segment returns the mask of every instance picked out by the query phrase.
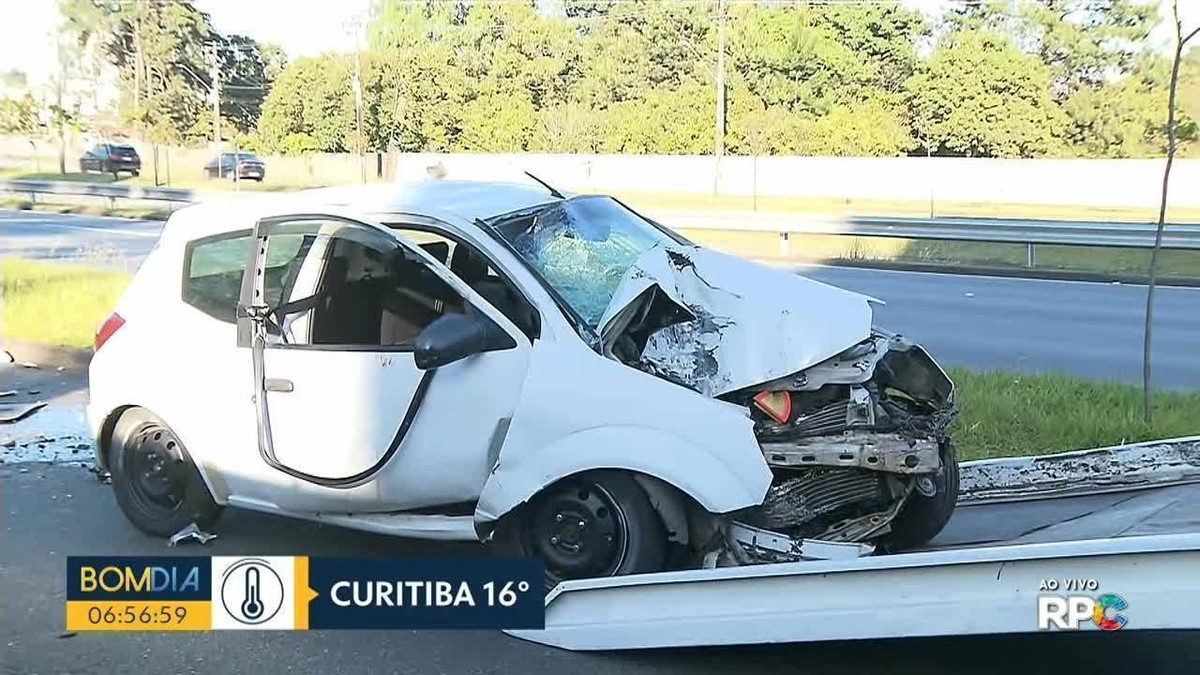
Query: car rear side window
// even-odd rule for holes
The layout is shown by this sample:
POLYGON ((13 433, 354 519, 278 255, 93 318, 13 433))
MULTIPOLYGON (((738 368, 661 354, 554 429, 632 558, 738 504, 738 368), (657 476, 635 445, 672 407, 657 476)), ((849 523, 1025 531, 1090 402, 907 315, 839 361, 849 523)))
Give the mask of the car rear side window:
MULTIPOLYGON (((190 245, 185 256, 186 276, 184 282, 183 301, 214 318, 229 323, 236 323, 236 315, 243 275, 250 252, 251 233, 246 232, 199 240, 190 245)), ((292 268, 302 260, 304 237, 297 234, 285 234, 274 238, 268 250, 266 276, 266 290, 268 301, 274 305, 280 304, 292 268)))
POLYGON ((236 311, 243 274, 250 249, 251 235, 247 233, 193 242, 188 248, 185 258, 185 275, 183 293, 184 302, 221 321, 236 323, 236 311))

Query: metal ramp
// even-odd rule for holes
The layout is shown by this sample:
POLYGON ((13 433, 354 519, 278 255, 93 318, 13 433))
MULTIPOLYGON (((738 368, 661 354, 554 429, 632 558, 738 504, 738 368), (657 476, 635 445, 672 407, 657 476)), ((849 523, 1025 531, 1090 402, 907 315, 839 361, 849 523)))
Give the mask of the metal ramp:
MULTIPOLYGON (((963 504, 930 550, 835 561, 817 561, 676 572, 565 582, 547 594, 545 629, 505 631, 517 638, 570 650, 609 650, 1036 632, 1038 599, 1044 579, 1059 582, 1058 595, 1118 594, 1127 602, 1125 630, 1200 629, 1200 488, 1196 483, 1008 502, 963 504), (1065 589, 1068 580, 1096 580, 1098 589, 1065 589)), ((1086 621, 1082 630, 1100 630, 1086 621)))

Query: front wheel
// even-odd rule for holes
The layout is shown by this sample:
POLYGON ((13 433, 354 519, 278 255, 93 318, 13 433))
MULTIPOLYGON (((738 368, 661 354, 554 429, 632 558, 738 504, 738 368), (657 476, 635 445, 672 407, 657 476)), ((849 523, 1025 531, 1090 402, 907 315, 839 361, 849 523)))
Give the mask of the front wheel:
POLYGON ((180 442, 167 426, 147 411, 135 409, 123 415, 115 428, 109 461, 116 500, 123 513, 133 525, 147 534, 163 537, 172 535, 192 523, 202 528, 212 524, 220 514, 221 508, 214 500, 199 473, 180 442))
POLYGON ((542 559, 546 566, 546 586, 549 590, 564 580, 658 572, 666 569, 668 553, 667 536, 662 521, 645 492, 631 475, 622 471, 601 470, 572 476, 549 487, 529 502, 504 518, 498 525, 493 542, 502 554, 542 559))
POLYGON ((891 524, 891 531, 885 538, 886 545, 895 550, 915 548, 923 545, 934 538, 948 523, 956 507, 959 491, 959 467, 955 449, 951 441, 947 440, 941 444, 940 457, 943 469, 933 478, 935 493, 927 498, 914 490, 891 524))

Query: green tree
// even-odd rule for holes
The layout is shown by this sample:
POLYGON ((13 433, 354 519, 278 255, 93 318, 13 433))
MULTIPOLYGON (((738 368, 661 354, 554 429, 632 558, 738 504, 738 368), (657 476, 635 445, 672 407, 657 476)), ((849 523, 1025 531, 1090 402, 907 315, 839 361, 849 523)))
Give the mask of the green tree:
POLYGON ((983 157, 1036 157, 1052 153, 1059 147, 1066 119, 1050 95, 1050 69, 1034 56, 1020 52, 1006 37, 980 32, 958 33, 950 43, 940 48, 907 82, 910 114, 917 137, 925 140, 934 153, 983 157))
POLYGON ((290 153, 299 151, 346 152, 353 144, 347 140, 354 131, 354 110, 351 88, 352 59, 342 55, 326 55, 299 59, 281 73, 264 103, 259 132, 265 147, 290 153), (304 142, 296 141, 295 137, 304 138, 304 142))
POLYGON ((27 93, 20 98, 6 98, 0 99, 0 134, 20 136, 32 139, 43 132, 43 125, 38 104, 31 94, 27 93))

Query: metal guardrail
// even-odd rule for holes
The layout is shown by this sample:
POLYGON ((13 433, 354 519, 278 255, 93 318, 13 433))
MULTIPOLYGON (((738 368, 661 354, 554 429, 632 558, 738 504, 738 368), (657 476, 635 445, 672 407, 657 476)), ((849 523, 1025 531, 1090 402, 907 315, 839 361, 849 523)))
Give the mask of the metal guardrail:
MULTIPOLYGON (((1028 247, 1029 265, 1034 266, 1034 245, 1102 246, 1149 249, 1154 246, 1155 224, 1147 222, 1104 222, 952 217, 919 218, 854 216, 817 217, 753 212, 673 212, 650 214, 665 226, 680 230, 716 230, 779 233, 781 252, 788 253, 790 234, 807 234, 1022 244, 1028 247)), ((36 202, 38 194, 108 198, 112 205, 117 199, 185 203, 233 193, 206 192, 184 189, 66 181, 0 180, 0 191, 28 195, 36 202)), ((1200 223, 1170 223, 1163 233, 1162 248, 1178 250, 1200 250, 1200 223)))
MULTIPOLYGON (((881 216, 847 216, 813 217, 755 213, 751 214, 688 212, 674 212, 661 216, 660 223, 676 229, 778 232, 784 241, 791 234, 807 234, 1027 244, 1153 248, 1156 228, 1153 222, 1105 222, 953 217, 917 218, 881 216)), ((1170 224, 1164 230, 1162 245, 1166 249, 1200 250, 1200 223, 1170 224)))
POLYGON ((18 194, 28 194, 35 203, 38 195, 51 195, 105 197, 111 200, 118 199, 183 203, 198 201, 201 195, 196 191, 185 189, 157 187, 147 187, 109 183, 95 183, 83 181, 4 180, 0 184, 0 191, 18 194))

